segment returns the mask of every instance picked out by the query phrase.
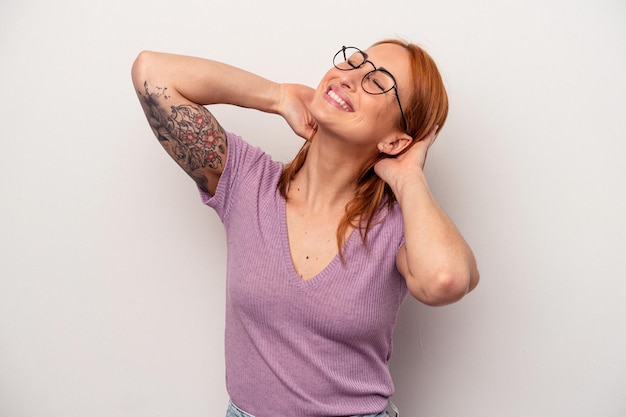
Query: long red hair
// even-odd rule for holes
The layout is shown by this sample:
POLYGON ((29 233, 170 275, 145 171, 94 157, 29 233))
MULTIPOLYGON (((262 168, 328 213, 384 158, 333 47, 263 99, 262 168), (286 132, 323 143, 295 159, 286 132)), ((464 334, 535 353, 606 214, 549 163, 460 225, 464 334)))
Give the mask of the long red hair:
MULTIPOLYGON (((389 39, 377 42, 371 46, 383 44, 393 44, 401 46, 408 52, 410 58, 412 89, 406 107, 403 105, 407 128, 407 132, 413 139, 411 146, 422 139, 437 125, 440 131, 446 121, 448 110, 448 98, 442 78, 434 61, 422 48, 414 44, 395 39, 389 39)), ((374 171, 374 165, 380 160, 390 156, 380 153, 365 164, 355 178, 354 198, 346 205, 346 211, 337 229, 337 242, 341 259, 343 260, 342 248, 347 231, 351 226, 359 230, 363 242, 365 243, 368 232, 378 219, 376 215, 385 207, 391 208, 397 199, 391 189, 374 171)), ((306 141, 296 156, 283 170, 278 186, 282 196, 287 199, 288 185, 305 163, 311 141, 306 141)), ((396 124, 403 129, 400 115, 396 124)))

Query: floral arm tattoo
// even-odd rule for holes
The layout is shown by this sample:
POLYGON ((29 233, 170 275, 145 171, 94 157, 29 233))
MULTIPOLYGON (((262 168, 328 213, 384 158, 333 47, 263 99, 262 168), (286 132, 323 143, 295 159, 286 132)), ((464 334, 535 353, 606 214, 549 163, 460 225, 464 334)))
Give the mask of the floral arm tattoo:
POLYGON ((226 159, 227 145, 225 132, 213 116, 204 106, 197 104, 184 104, 176 106, 170 106, 168 114, 166 102, 170 97, 167 93, 167 87, 156 87, 156 92, 149 91, 148 82, 144 82, 144 93, 139 93, 141 103, 147 118, 158 140, 168 153, 205 191, 207 187, 207 178, 200 170, 206 167, 216 170, 222 170, 226 159))

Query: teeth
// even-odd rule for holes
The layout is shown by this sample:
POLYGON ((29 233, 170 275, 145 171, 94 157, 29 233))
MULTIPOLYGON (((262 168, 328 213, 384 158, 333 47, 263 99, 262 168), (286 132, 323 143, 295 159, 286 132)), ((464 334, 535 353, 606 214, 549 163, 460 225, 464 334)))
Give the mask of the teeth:
POLYGON ((347 105, 343 99, 342 99, 335 93, 331 90, 329 90, 328 95, 336 101, 344 110, 349 111, 350 111, 350 109, 347 105))

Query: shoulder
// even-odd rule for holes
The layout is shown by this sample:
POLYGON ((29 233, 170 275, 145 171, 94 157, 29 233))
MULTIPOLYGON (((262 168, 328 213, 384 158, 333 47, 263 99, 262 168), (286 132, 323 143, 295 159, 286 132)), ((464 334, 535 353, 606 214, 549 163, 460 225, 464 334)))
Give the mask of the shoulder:
POLYGON ((376 215, 376 219, 375 224, 380 226, 383 231, 392 232, 396 231, 397 232, 403 233, 403 219, 401 210, 399 205, 396 201, 390 204, 384 201, 376 215))
POLYGON ((369 251, 389 253, 389 250, 396 251, 404 242, 404 233, 402 213, 397 202, 390 204, 383 202, 378 210, 374 215, 366 235, 365 246, 369 251))
POLYGON ((282 162, 274 161, 271 155, 267 153, 260 147, 252 144, 237 134, 227 131, 226 138, 228 143, 229 153, 225 169, 223 174, 230 174, 250 176, 261 175, 270 173, 279 174, 282 172, 283 166, 282 162))
POLYGON ((236 202, 238 206, 245 206, 262 194, 261 190, 271 191, 276 189, 283 167, 282 163, 274 161, 270 155, 265 152, 259 147, 251 144, 237 134, 226 131, 226 138, 228 145, 228 154, 226 164, 217 184, 214 195, 203 194, 202 199, 204 203, 214 208, 225 215, 236 202))

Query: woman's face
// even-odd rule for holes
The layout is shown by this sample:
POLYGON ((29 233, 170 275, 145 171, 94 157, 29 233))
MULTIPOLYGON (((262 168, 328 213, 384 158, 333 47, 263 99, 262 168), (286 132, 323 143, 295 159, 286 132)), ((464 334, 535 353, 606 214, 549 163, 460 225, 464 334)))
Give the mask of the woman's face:
POLYGON ((383 94, 368 94, 362 87, 363 77, 374 69, 372 64, 379 69, 383 68, 394 76, 397 84, 397 92, 403 105, 406 106, 410 89, 410 63, 408 53, 403 47, 393 44, 380 44, 365 50, 369 61, 359 68, 345 71, 333 67, 325 75, 320 82, 311 105, 311 112, 317 121, 320 131, 324 130, 334 135, 359 144, 376 144, 386 137, 403 133, 403 129, 397 125, 400 115, 400 109, 393 89, 383 94))

